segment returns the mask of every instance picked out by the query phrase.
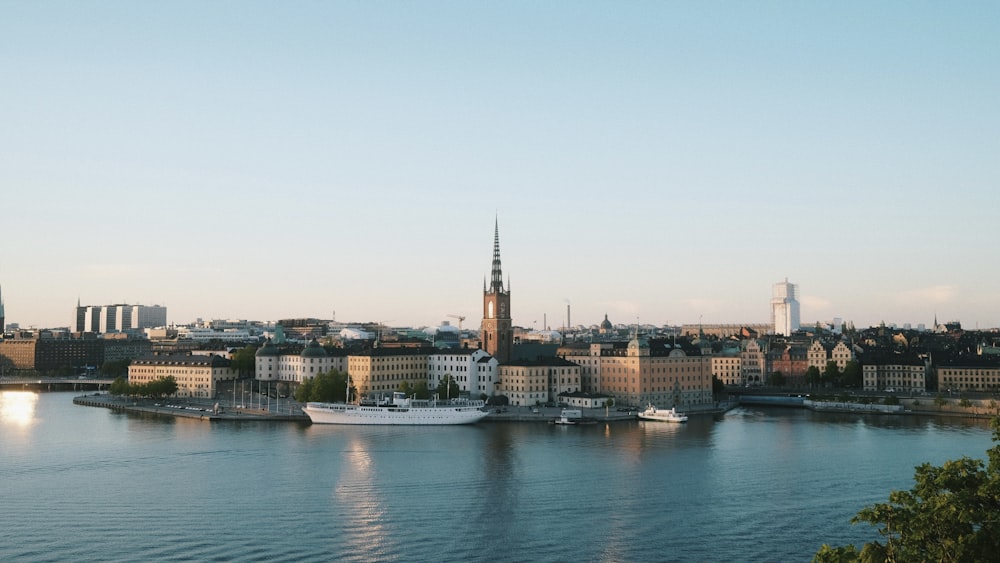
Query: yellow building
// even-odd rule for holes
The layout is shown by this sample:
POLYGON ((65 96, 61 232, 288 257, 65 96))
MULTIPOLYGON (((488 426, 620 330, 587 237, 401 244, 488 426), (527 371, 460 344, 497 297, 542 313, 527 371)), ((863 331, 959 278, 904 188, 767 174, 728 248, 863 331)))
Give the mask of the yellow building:
POLYGON ((558 401, 559 393, 575 393, 580 392, 581 369, 579 365, 558 357, 543 357, 536 360, 516 360, 498 366, 498 382, 496 386, 497 393, 507 397, 510 405, 519 406, 531 406, 558 401))
POLYGON ((1000 391, 1000 365, 994 360, 983 360, 978 358, 963 361, 959 360, 941 363, 937 368, 938 391, 942 392, 957 391, 992 392, 1000 391))
POLYGON ((165 355, 163 356, 154 356, 133 360, 128 369, 128 381, 130 385, 149 383, 172 375, 178 386, 176 397, 215 398, 218 381, 237 380, 237 371, 232 368, 230 360, 214 355, 210 356, 192 355, 165 355))
POLYGON ((743 385, 742 368, 741 356, 737 353, 732 353, 711 357, 712 372, 724 385, 737 386, 743 385))
POLYGON ((398 389, 404 381, 414 385, 419 381, 426 381, 428 377, 429 356, 433 349, 421 348, 377 348, 358 354, 347 356, 347 371, 352 385, 362 397, 374 394, 390 394, 398 389))

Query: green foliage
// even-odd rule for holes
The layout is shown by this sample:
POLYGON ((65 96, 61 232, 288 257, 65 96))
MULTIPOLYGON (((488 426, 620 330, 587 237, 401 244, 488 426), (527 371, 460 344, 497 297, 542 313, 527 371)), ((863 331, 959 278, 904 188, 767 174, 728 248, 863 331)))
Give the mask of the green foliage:
POLYGON ((805 374, 805 378, 809 386, 818 386, 822 383, 822 378, 821 374, 819 370, 816 366, 809 366, 805 374))
POLYGON ((827 544, 823 544, 821 549, 814 555, 813 562, 818 563, 848 563, 858 561, 858 553, 854 545, 850 544, 846 546, 832 547, 827 544))
POLYGON ((842 377, 842 385, 850 387, 861 387, 863 382, 863 369, 859 362, 852 360, 846 363, 842 377))
POLYGON ((920 406, 921 404, 920 400, 919 399, 915 399, 912 404, 914 406, 920 406))
POLYGON ((105 376, 110 376, 114 377, 127 376, 128 372, 128 367, 132 361, 128 359, 105 362, 101 367, 101 373, 105 376))
POLYGON ((438 400, 445 400, 451 398, 458 398, 459 396, 460 389, 458 385, 450 374, 446 374, 437 387, 434 392, 438 395, 438 400))
POLYGON ((841 375, 836 363, 832 361, 828 361, 822 375, 822 380, 824 383, 836 385, 840 382, 841 375))
MULTIPOLYGON (((865 544, 860 554, 852 545, 836 548, 825 545, 815 554, 813 561, 821 562, 914 561, 963 562, 995 561, 1000 549, 1000 444, 987 450, 988 463, 965 457, 936 466, 924 463, 916 468, 914 487, 908 491, 891 491, 887 503, 880 503, 864 508, 852 519, 852 523, 864 522, 876 527, 884 543, 876 541, 865 544)), ((994 443, 1000 442, 1000 416, 992 421, 994 443)))
POLYGON ((725 389, 725 385, 717 376, 713 375, 712 378, 712 390, 713 396, 717 397, 723 393, 725 389))
POLYGON ((232 355, 232 367, 236 370, 240 377, 254 375, 256 362, 256 354, 257 348, 253 346, 246 346, 235 351, 232 355))
POLYGON ((114 379, 109 387, 109 392, 111 395, 118 396, 127 395, 129 392, 129 385, 127 380, 124 376, 120 375, 114 379))
POLYGON ((944 397, 940 395, 937 395, 934 400, 935 405, 939 406, 944 406, 948 404, 948 400, 944 397))
POLYGON ((430 391, 428 387, 427 381, 425 379, 421 379, 412 385, 412 391, 411 395, 417 399, 430 399, 430 391))
POLYGON ((154 397, 161 398, 167 396, 176 394, 178 387, 176 380, 173 376, 162 377, 148 383, 134 384, 128 383, 127 379, 121 376, 117 376, 113 381, 109 388, 109 393, 116 396, 133 396, 154 397))
POLYGON ((293 394, 293 398, 300 403, 305 403, 309 401, 309 398, 312 392, 313 378, 304 378, 302 382, 297 386, 293 394))
POLYGON ((780 387, 785 385, 786 381, 785 377, 781 371, 774 371, 768 378, 768 385, 780 387))
POLYGON ((312 378, 305 378, 301 384, 297 387, 294 393, 295 400, 301 403, 310 402, 347 402, 347 374, 334 369, 327 372, 321 373, 312 378))
POLYGON ((885 397, 884 402, 885 405, 899 405, 900 403, 899 399, 897 396, 893 395, 888 395, 890 396, 885 397))
POLYGON ((407 381, 402 382, 397 388, 397 391, 403 392, 407 397, 411 397, 417 399, 430 399, 430 392, 426 380, 421 379, 414 383, 407 381))
POLYGON ((970 400, 966 398, 962 398, 959 403, 960 406, 965 408, 973 406, 970 400))

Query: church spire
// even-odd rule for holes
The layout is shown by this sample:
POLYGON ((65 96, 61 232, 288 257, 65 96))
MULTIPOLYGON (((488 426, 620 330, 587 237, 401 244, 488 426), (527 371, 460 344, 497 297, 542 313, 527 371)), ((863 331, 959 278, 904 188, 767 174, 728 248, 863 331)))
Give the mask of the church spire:
POLYGON ((490 293, 504 293, 501 265, 499 241, 498 220, 495 221, 495 234, 492 265, 492 275, 490 289, 490 293))

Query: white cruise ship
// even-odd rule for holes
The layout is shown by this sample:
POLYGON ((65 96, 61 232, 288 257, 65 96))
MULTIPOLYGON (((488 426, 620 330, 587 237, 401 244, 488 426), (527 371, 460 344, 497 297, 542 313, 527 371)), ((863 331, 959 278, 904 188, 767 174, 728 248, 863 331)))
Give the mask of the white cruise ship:
POLYGON ((394 392, 392 400, 373 404, 357 404, 308 402, 302 409, 309 417, 313 423, 324 424, 383 425, 451 425, 475 423, 487 416, 483 401, 457 400, 443 402, 434 400, 424 400, 408 399, 403 392, 394 392))

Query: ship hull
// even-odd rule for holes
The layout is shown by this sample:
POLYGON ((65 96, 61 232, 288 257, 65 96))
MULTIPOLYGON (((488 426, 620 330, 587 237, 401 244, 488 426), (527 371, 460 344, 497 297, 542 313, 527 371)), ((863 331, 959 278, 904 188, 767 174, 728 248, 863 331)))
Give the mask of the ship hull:
POLYGON ((331 403, 308 403, 302 409, 309 417, 313 423, 320 424, 371 425, 450 425, 473 424, 489 415, 478 406, 452 406, 404 408, 389 406, 366 406, 331 403))

